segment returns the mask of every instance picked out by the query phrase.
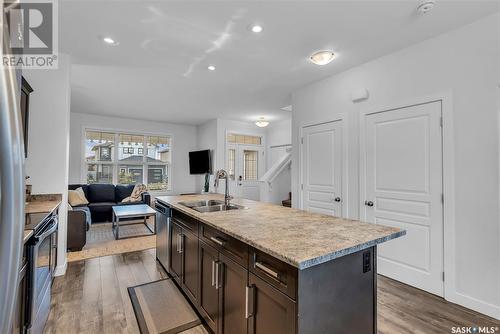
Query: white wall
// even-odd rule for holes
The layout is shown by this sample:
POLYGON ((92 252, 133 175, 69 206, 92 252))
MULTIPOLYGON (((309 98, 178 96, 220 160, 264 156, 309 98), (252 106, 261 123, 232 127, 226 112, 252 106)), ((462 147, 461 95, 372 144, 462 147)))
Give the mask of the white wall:
MULTIPOLYGON (((212 150, 212 164, 213 174, 216 170, 217 162, 217 120, 213 119, 197 127, 197 142, 199 150, 205 150, 207 149, 212 150)), ((197 180, 197 189, 200 193, 204 188, 204 183, 205 177, 202 175, 196 176, 197 180)), ((213 175, 210 178, 210 184, 209 191, 214 191, 213 182, 213 175)))
POLYGON ((196 126, 172 124, 173 123, 157 122, 102 116, 79 113, 71 113, 70 146, 69 183, 82 183, 85 179, 85 175, 82 175, 83 153, 83 140, 82 136, 84 128, 105 129, 146 133, 168 135, 172 137, 172 189, 165 193, 172 194, 188 193, 196 191, 196 177, 189 174, 188 152, 197 149, 197 131, 196 126))
POLYGON ((62 194, 62 202, 59 212, 59 231, 56 275, 64 274, 66 266, 66 241, 67 207, 68 161, 69 133, 70 105, 70 76, 71 68, 70 59, 67 55, 59 54, 59 68, 55 70, 23 70, 23 75, 34 90, 30 97, 28 157, 25 164, 26 174, 31 177, 27 184, 32 184, 32 194, 62 194))
POLYGON ((455 170, 454 192, 455 202, 455 240, 451 256, 452 270, 445 268, 447 277, 446 284, 451 284, 452 293, 448 295, 448 299, 500 319, 500 245, 499 180, 498 96, 500 47, 499 28, 500 16, 496 14, 461 28, 373 61, 307 86, 293 94, 293 163, 292 172, 294 205, 297 206, 299 154, 299 128, 305 124, 312 124, 344 117, 348 134, 348 216, 354 218, 358 217, 360 199, 358 192, 359 162, 358 123, 360 110, 368 110, 374 106, 395 104, 403 100, 450 91, 452 95, 452 114, 454 130, 454 161, 451 161, 455 170), (350 92, 361 87, 367 88, 370 94, 368 101, 351 103, 350 92))

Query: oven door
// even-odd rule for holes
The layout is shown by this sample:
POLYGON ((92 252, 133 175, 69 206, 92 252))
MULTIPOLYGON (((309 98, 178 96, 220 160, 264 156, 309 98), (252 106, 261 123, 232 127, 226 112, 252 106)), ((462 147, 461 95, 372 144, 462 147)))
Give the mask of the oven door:
POLYGON ((30 322, 30 333, 41 333, 50 309, 50 292, 55 258, 54 239, 54 235, 57 231, 58 222, 55 216, 40 233, 34 236, 34 242, 31 246, 31 256, 30 294, 31 299, 29 316, 30 322))

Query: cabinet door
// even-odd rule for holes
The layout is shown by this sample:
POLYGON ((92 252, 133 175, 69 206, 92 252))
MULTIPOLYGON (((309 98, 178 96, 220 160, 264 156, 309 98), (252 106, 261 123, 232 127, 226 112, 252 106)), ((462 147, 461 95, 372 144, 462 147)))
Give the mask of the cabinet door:
POLYGON ((249 303, 250 315, 248 323, 249 328, 248 333, 255 334, 265 334, 269 333, 278 334, 292 334, 296 333, 296 305, 294 301, 255 275, 251 273, 249 275, 249 284, 250 288, 249 297, 249 303))
POLYGON ((182 270, 182 255, 181 251, 182 241, 182 229, 177 224, 173 223, 171 226, 172 232, 171 230, 170 255, 171 256, 170 263, 170 273, 174 278, 176 280, 180 283, 180 281, 182 270))
POLYGON ((204 319, 213 332, 217 333, 219 313, 219 289, 216 288, 215 281, 216 268, 218 264, 218 251, 203 242, 199 241, 199 278, 200 282, 199 297, 199 309, 204 319))
POLYGON ((198 305, 198 237, 191 233, 183 230, 183 236, 181 248, 182 250, 182 255, 183 267, 181 282, 182 280, 182 287, 193 303, 193 304, 198 305))
POLYGON ((248 271, 237 263, 220 253, 219 256, 220 262, 219 269, 220 281, 219 285, 222 290, 221 306, 220 329, 219 333, 224 334, 243 334, 247 333, 247 320, 245 316, 246 294, 248 271))

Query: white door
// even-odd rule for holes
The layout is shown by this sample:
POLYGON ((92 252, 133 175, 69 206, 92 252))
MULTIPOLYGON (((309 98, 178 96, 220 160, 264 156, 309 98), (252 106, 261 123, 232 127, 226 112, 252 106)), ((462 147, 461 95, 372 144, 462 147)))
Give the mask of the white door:
POLYGON ((260 197, 260 185, 259 178, 264 172, 264 151, 262 146, 233 144, 228 144, 226 161, 226 165, 230 178, 230 194, 235 197, 237 197, 259 201, 260 197))
POLYGON ((367 222, 403 228, 407 231, 406 236, 378 246, 378 273, 438 295, 443 296, 443 219, 442 196, 442 148, 441 125, 441 100, 388 111, 364 115, 364 139, 361 143, 362 169, 361 218, 367 222))
POLYGON ((332 122, 303 128, 302 157, 302 209, 313 212, 342 217, 342 121, 332 122))

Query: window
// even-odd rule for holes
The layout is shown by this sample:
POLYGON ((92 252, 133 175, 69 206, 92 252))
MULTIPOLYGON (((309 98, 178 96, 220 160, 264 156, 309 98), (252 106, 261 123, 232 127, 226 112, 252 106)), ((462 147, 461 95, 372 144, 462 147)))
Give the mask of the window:
POLYGON ((257 180, 258 176, 258 151, 243 150, 244 163, 244 167, 243 176, 244 180, 257 180))
POLYGON ((236 144, 257 145, 261 145, 262 143, 262 138, 258 136, 243 135, 237 134, 231 134, 231 133, 227 135, 227 142, 230 143, 236 144))
POLYGON ((87 183, 146 184, 149 190, 170 190, 170 183, 169 176, 171 160, 171 137, 108 132, 89 130, 85 132, 85 154, 84 159, 86 170, 86 179, 87 183))
POLYGON ((227 165, 227 169, 230 179, 233 180, 235 179, 235 154, 236 150, 234 148, 230 148, 229 150, 228 148, 227 165))

